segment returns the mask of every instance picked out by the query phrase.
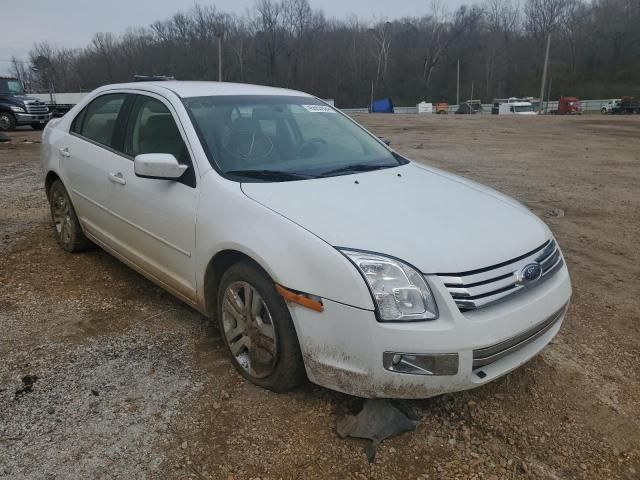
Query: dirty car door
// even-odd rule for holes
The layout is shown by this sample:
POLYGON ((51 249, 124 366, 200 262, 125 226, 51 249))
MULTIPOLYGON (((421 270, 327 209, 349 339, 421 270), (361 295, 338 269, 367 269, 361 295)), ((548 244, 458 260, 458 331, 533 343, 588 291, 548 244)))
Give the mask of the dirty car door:
POLYGON ((111 184, 114 191, 113 209, 119 221, 118 232, 119 252, 130 261, 186 299, 193 301, 196 296, 194 264, 195 234, 195 220, 199 194, 194 167, 181 126, 176 122, 171 105, 160 96, 136 95, 126 126, 123 150, 125 155, 119 158, 115 174, 120 177, 120 182, 111 184), (182 163, 189 167, 180 179, 154 179, 137 177, 134 172, 134 157, 146 153, 171 153, 182 163))
POLYGON ((60 159, 61 169, 79 219, 87 233, 108 245, 112 245, 112 231, 114 227, 114 218, 110 212, 111 206, 111 196, 112 175, 119 156, 117 152, 118 136, 118 122, 124 112, 127 97, 126 93, 113 93, 99 96, 88 104, 76 117, 72 123, 69 134, 56 145, 60 159))

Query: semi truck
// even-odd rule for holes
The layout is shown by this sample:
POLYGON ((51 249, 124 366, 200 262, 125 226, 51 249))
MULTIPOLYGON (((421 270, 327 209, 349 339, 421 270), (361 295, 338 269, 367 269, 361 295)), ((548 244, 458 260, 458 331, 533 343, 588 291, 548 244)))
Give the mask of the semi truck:
POLYGON ((614 113, 614 109, 616 109, 621 101, 623 100, 619 98, 620 99, 610 99, 606 104, 601 107, 601 113, 604 114, 610 114, 614 113))
POLYGON ((50 119, 52 115, 46 103, 32 96, 26 96, 22 82, 19 79, 10 77, 0 77, 0 131, 9 131, 14 130, 17 126, 28 125, 37 130, 42 130, 50 119))
POLYGON ((582 114, 582 108, 581 104, 580 99, 570 96, 566 97, 564 96, 560 96, 558 101, 558 105, 557 109, 552 110, 548 113, 560 115, 578 115, 582 114))
POLYGON ((610 100, 606 106, 602 107, 602 113, 617 114, 640 114, 640 99, 633 97, 628 96, 624 96, 620 99, 610 100))

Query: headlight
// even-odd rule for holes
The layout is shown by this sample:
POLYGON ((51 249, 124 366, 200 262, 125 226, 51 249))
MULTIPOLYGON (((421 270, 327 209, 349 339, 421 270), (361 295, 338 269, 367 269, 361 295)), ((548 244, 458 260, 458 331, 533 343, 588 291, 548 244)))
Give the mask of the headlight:
POLYGON ((360 271, 368 284, 377 307, 380 319, 384 321, 401 321, 432 320, 438 318, 438 310, 432 294, 422 275, 413 268, 398 260, 381 255, 349 250, 340 250, 343 254, 349 258, 360 271))
POLYGON ((22 113, 26 112, 25 111, 23 108, 15 106, 10 106, 10 109, 15 112, 22 113))

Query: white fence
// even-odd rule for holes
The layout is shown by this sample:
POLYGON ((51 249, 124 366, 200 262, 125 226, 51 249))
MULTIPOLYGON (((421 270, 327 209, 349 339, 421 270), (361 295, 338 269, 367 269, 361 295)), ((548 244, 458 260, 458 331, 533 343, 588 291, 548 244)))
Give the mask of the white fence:
MULTIPOLYGON (((605 106, 609 101, 609 99, 602 99, 598 100, 580 100, 583 112, 600 112, 603 106, 605 106)), ((417 107, 394 107, 394 112, 400 114, 417 114, 417 107)), ((368 108, 352 108, 350 109, 340 109, 346 113, 368 113, 368 108)), ((557 109, 558 105, 557 101, 546 102, 545 100, 544 105, 546 112, 557 109)), ((486 114, 491 114, 492 104, 481 104, 481 110, 477 113, 486 114)), ((449 113, 453 113, 458 109, 458 105, 449 105, 448 110, 449 113)))

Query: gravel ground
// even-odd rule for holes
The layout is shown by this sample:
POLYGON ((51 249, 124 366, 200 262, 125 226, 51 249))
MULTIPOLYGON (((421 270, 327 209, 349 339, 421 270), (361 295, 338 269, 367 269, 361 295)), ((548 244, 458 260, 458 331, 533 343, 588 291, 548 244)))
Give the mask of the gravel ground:
POLYGON ((100 250, 74 255, 65 254, 54 242, 38 162, 40 133, 27 130, 12 133, 13 143, 0 145, 0 349, 0 478, 20 479, 119 478, 276 479, 280 478, 539 479, 640 479, 640 372, 639 365, 640 257, 637 239, 640 233, 640 152, 638 146, 640 118, 587 116, 580 118, 515 118, 460 116, 358 115, 358 119, 406 155, 485 183, 519 199, 547 221, 564 249, 575 289, 571 310, 559 335, 545 351, 518 371, 477 390, 415 402, 423 419, 417 431, 383 442, 374 465, 365 463, 362 440, 340 440, 335 432, 336 416, 357 411, 361 401, 311 385, 282 396, 249 385, 229 366, 220 341, 201 316, 100 250))

